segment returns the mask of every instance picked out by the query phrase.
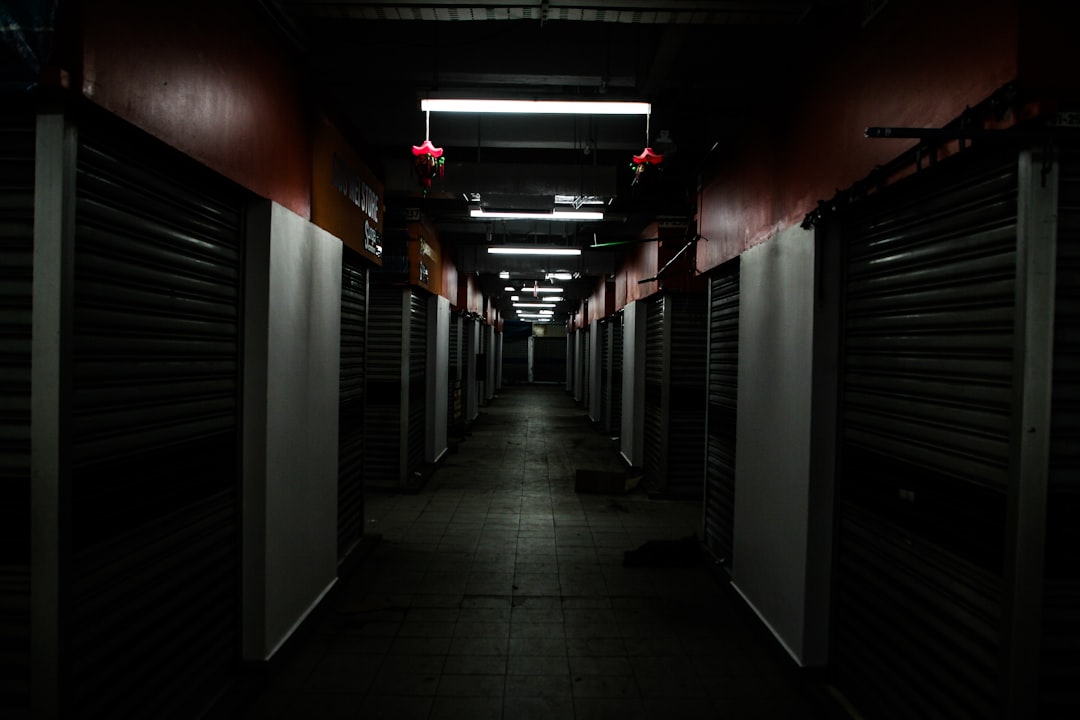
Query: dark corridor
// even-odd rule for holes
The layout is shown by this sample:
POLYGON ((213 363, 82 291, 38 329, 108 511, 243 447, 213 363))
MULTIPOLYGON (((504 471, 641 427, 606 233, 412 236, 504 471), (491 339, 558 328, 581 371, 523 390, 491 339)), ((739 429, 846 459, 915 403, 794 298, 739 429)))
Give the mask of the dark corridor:
POLYGON ((640 566, 624 566, 624 552, 701 532, 701 502, 651 499, 644 486, 613 494, 575 492, 578 470, 627 475, 612 438, 595 429, 580 406, 558 385, 520 385, 504 390, 482 410, 469 435, 458 442, 419 492, 406 494, 370 493, 366 499, 367 550, 356 568, 344 575, 313 629, 302 635, 245 716, 247 720, 297 718, 461 718, 465 719, 656 718, 810 719, 820 717, 790 662, 779 655, 706 557, 689 567, 661 552, 640 566))

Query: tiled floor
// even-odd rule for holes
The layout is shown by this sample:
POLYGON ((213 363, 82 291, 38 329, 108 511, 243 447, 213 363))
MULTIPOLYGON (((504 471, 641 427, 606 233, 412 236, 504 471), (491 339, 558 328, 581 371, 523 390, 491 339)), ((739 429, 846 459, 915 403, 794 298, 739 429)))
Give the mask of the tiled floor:
POLYGON ((564 718, 762 719, 807 720, 816 716, 712 572, 703 567, 623 567, 623 553, 650 540, 676 539, 701 530, 701 503, 652 500, 641 489, 624 495, 577 494, 574 487, 577 469, 624 472, 614 441, 594 429, 581 408, 560 386, 515 386, 500 391, 418 494, 369 494, 365 513, 369 532, 382 538, 351 577, 344 578, 320 626, 272 679, 245 719, 337 718, 558 720, 564 718))

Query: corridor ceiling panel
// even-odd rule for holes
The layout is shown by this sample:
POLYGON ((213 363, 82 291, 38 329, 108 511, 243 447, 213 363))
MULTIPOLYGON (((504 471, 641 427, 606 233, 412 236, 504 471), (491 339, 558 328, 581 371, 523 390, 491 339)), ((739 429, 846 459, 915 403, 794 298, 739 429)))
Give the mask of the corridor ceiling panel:
MULTIPOLYGON (((358 0, 262 0, 264 7, 302 59, 311 87, 335 110, 386 182, 388 204, 420 208, 454 246, 524 243, 581 247, 633 241, 660 216, 692 216, 703 169, 734 150, 753 109, 776 104, 804 36, 840 1, 764 0, 739 2, 599 0, 591 2, 365 2, 358 0), (629 101, 651 102, 649 116, 555 115, 543 116, 421 112, 420 102, 428 98, 629 101), (506 211, 553 209, 558 197, 566 205, 605 212, 603 221, 496 220, 471 218, 471 210, 506 211), (427 139, 445 151, 443 173, 424 194, 414 170, 411 148, 427 139), (631 160, 649 146, 664 159, 638 177, 631 160)), ((482 252, 468 254, 481 275, 502 269, 482 252)), ((534 275, 548 269, 536 264, 534 275)))

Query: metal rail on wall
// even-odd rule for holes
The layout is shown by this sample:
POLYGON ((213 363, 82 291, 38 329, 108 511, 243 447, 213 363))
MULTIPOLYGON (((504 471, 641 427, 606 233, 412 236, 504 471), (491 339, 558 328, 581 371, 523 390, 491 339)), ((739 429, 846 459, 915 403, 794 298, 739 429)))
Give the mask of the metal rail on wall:
POLYGON ((1080 139, 1080 113, 1064 113, 1057 116, 1055 122, 1029 127, 988 128, 983 126, 990 119, 998 123, 1003 123, 1010 114, 1021 118, 1024 108, 1035 104, 1017 85, 1011 83, 1003 86, 981 103, 967 108, 959 117, 939 128, 872 126, 865 129, 864 136, 870 139, 919 139, 918 143, 885 164, 876 166, 869 174, 846 189, 836 191, 832 198, 818 201, 817 207, 805 215, 800 227, 811 230, 820 221, 840 208, 882 189, 892 180, 912 168, 917 172, 937 164, 943 143, 957 142, 958 150, 962 152, 977 142, 1022 141, 1044 141, 1048 144, 1064 136, 1080 139))

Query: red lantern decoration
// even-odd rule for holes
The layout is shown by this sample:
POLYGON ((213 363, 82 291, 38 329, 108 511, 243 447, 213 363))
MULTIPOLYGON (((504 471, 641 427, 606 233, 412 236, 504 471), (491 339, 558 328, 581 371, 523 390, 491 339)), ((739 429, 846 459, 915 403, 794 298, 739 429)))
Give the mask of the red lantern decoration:
POLYGON ((412 152, 414 156, 414 168, 423 191, 426 195, 431 186, 434 177, 443 177, 443 170, 445 161, 443 148, 436 147, 427 139, 419 146, 412 146, 412 152))
POLYGON ((648 167, 657 165, 661 163, 664 155, 654 152, 650 147, 646 147, 640 154, 632 156, 632 161, 631 168, 634 172, 634 178, 631 184, 636 185, 648 167))

